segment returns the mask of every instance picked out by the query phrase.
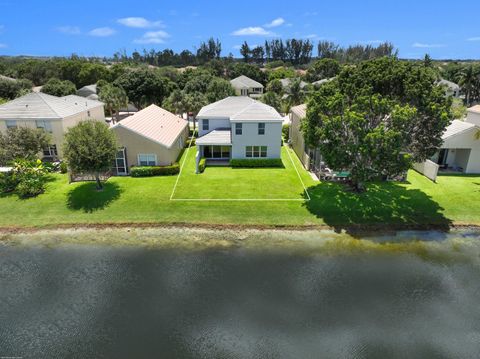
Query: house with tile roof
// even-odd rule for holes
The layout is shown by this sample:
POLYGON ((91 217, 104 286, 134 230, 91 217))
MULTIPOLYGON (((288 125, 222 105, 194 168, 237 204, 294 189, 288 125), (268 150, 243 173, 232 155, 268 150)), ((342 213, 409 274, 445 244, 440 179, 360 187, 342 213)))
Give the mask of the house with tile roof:
POLYGON ((185 145, 189 132, 188 122, 164 109, 152 104, 144 109, 112 126, 111 129, 116 135, 120 148, 117 154, 115 171, 117 175, 125 175, 129 174, 129 168, 133 166, 160 166, 169 165, 175 162, 180 154, 185 145))
POLYGON ((471 107, 467 111, 467 118, 464 120, 453 120, 451 124, 447 127, 442 137, 443 143, 439 151, 435 154, 431 160, 439 165, 440 169, 465 173, 469 174, 480 173, 480 105, 471 107))
POLYGON ((246 76, 242 75, 230 81, 232 86, 235 90, 237 96, 248 96, 253 98, 257 98, 263 95, 264 87, 262 84, 246 76))
POLYGON ((50 160, 62 159, 62 147, 65 133, 69 128, 74 126, 83 120, 91 119, 105 122, 104 104, 101 102, 87 99, 79 96, 73 95, 62 97, 58 97, 42 93, 33 92, 8 102, 0 106, 0 132, 6 132, 8 128, 23 127, 37 128, 51 133, 52 144, 43 151, 43 158, 50 160))
POLYGON ((282 124, 283 118, 274 108, 246 96, 232 96, 203 107, 197 115, 199 126, 199 137, 196 141, 197 149, 197 173, 199 161, 203 157, 210 161, 227 161, 231 159, 281 158, 282 124))

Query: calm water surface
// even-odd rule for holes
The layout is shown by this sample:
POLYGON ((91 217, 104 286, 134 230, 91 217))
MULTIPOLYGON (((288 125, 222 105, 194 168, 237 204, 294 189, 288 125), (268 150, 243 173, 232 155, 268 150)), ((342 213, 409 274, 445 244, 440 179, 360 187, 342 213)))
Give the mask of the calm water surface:
POLYGON ((255 251, 238 248, 224 250, 214 249, 197 251, 85 245, 39 246, 22 246, 2 245, 0 249, 0 355, 27 358, 477 358, 480 354, 480 267, 477 261, 430 262, 413 255, 341 255, 303 254, 274 251, 255 251))

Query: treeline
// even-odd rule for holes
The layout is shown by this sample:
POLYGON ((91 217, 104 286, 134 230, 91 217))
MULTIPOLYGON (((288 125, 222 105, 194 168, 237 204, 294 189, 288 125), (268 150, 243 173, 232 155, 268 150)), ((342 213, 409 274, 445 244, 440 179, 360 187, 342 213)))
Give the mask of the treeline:
POLYGON ((310 40, 296 39, 289 39, 284 42, 282 39, 276 39, 269 41, 265 41, 264 46, 257 46, 251 49, 246 41, 241 45, 240 52, 245 62, 253 62, 261 64, 265 62, 278 61, 288 62, 294 65, 306 64, 310 62, 312 57, 312 52, 314 45, 310 40))

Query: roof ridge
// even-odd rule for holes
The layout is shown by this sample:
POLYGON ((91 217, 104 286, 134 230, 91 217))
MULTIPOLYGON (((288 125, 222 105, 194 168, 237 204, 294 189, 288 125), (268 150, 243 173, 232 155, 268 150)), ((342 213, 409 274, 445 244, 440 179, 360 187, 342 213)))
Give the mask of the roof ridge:
POLYGON ((252 99, 252 102, 242 109, 234 114, 229 117, 232 118, 244 112, 258 101, 252 99))
MULTIPOLYGON (((49 107, 51 111, 55 113, 55 115, 59 116, 60 118, 64 118, 46 101, 45 97, 46 97, 45 95, 53 97, 56 97, 54 96, 43 93, 39 93, 41 92, 37 93, 32 93, 38 96, 47 106, 48 107, 49 107)), ((60 99, 59 97, 58 99, 60 99)))

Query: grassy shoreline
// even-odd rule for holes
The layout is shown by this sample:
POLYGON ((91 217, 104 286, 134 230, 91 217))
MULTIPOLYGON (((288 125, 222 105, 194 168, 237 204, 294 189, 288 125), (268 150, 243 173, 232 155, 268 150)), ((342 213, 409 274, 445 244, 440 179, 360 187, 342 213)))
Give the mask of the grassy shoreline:
POLYGON ((360 194, 352 193, 340 183, 315 182, 303 168, 295 155, 289 156, 284 146, 282 156, 285 165, 284 169, 254 169, 208 168, 202 175, 194 175, 192 167, 192 154, 185 173, 181 175, 175 198, 187 197, 198 200, 200 195, 217 199, 231 192, 234 199, 246 195, 265 198, 265 201, 171 201, 171 194, 178 177, 174 176, 145 178, 113 177, 107 181, 104 192, 96 192, 94 183, 79 183, 69 184, 66 175, 53 174, 45 193, 35 198, 20 199, 14 194, 0 194, 0 229, 6 230, 93 226, 175 226, 263 228, 332 228, 338 232, 344 231, 430 229, 447 231, 458 226, 480 226, 480 176, 439 176, 437 183, 432 182, 414 171, 409 171, 407 183, 382 182, 369 184, 367 192, 360 194), (304 196, 302 185, 295 170, 296 168, 312 199, 308 202, 304 196), (290 201, 274 201, 269 199, 280 195, 290 201), (206 184, 208 190, 202 191, 202 184, 206 184))

